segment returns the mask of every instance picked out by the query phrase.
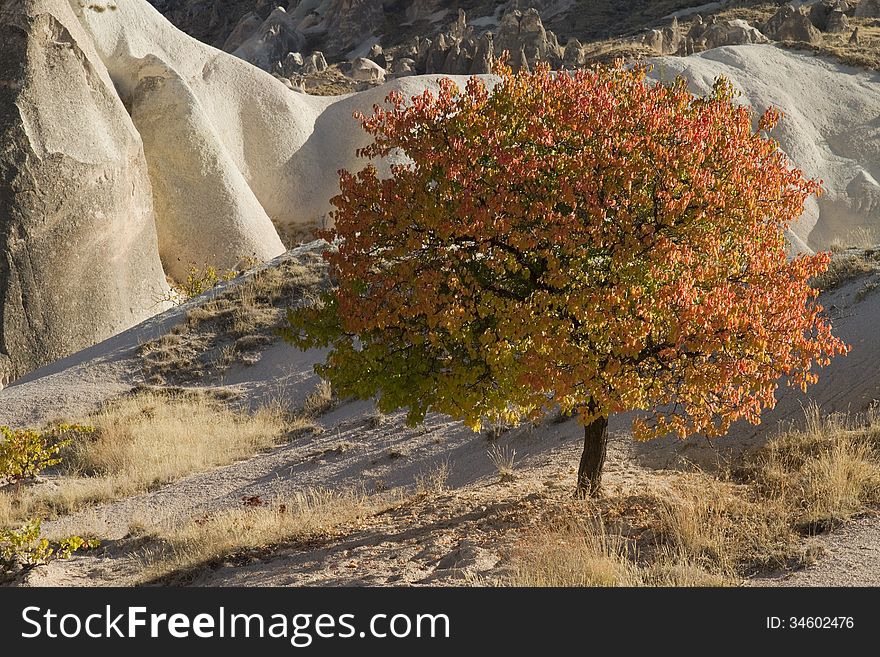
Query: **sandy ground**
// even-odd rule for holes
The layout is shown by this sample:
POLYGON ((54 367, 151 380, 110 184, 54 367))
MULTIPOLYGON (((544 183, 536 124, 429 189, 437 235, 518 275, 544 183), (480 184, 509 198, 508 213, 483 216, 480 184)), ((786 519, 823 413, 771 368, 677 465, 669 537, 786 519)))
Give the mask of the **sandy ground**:
MULTIPOLYGON (((184 576, 177 582, 201 585, 430 585, 491 582, 503 575, 521 533, 528 530, 533 509, 571 496, 582 433, 577 421, 548 420, 510 430, 492 442, 444 416, 430 414, 423 426, 406 427, 403 413, 390 414, 377 423, 371 402, 353 401, 340 404, 319 418, 323 433, 295 439, 288 444, 231 465, 192 475, 144 494, 90 508, 43 525, 51 534, 94 532, 106 538, 102 549, 39 569, 29 583, 37 585, 120 585, 136 580, 142 568, 139 543, 128 535, 132 525, 182 522, 218 509, 240 506, 244 498, 272 496, 312 488, 414 491, 418 477, 448 466, 447 491, 421 496, 348 530, 340 540, 284 547, 184 576), (516 452, 514 483, 501 484, 487 451, 493 443, 516 452)), ((736 426, 728 437, 710 442, 703 438, 635 443, 628 437, 629 417, 613 417, 605 486, 637 490, 664 468, 715 465, 760 445, 780 422, 796 421, 812 399, 826 411, 860 411, 880 395, 876 373, 880 344, 873 339, 874 317, 880 317, 880 291, 856 299, 866 280, 856 280, 825 296, 824 302, 833 316, 837 333, 853 345, 852 354, 834 361, 808 396, 781 388, 779 404, 760 427, 736 426)), ((137 346, 164 333, 182 320, 188 305, 160 315, 108 341, 34 373, 0 393, 0 423, 30 425, 61 417, 75 417, 144 382, 137 346)), ((828 555, 813 568, 782 578, 764 578, 755 585, 839 585, 880 583, 880 520, 866 517, 823 539, 828 555)), ((324 356, 321 352, 300 352, 284 343, 269 344, 256 364, 233 366, 222 383, 253 405, 267 399, 282 399, 296 407, 319 382, 311 367, 324 356)), ((282 257, 298 258, 303 249, 282 257)))

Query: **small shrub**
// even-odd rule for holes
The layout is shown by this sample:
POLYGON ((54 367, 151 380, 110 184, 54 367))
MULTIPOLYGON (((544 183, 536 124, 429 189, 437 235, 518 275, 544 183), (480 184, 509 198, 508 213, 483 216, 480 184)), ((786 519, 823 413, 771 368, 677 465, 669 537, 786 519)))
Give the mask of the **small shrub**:
POLYGON ((41 431, 33 429, 12 429, 7 426, 0 426, 0 479, 9 484, 15 484, 34 479, 44 470, 60 463, 59 452, 70 445, 75 435, 94 433, 95 428, 79 425, 58 425, 47 430, 41 431))
POLYGON ((333 399, 332 388, 330 382, 322 379, 318 384, 315 389, 304 401, 302 412, 304 416, 309 418, 319 416, 329 410, 333 405, 333 399))
POLYGON ((35 568, 57 559, 67 559, 76 551, 93 548, 100 544, 97 540, 83 538, 79 536, 70 536, 54 542, 41 537, 41 520, 31 519, 18 529, 0 529, 0 581, 11 581, 22 578, 35 568))
POLYGON ((159 297, 158 302, 170 302, 176 305, 181 305, 224 282, 231 280, 243 273, 235 270, 229 270, 221 273, 215 267, 206 264, 199 268, 192 265, 185 281, 172 284, 170 291, 159 297))

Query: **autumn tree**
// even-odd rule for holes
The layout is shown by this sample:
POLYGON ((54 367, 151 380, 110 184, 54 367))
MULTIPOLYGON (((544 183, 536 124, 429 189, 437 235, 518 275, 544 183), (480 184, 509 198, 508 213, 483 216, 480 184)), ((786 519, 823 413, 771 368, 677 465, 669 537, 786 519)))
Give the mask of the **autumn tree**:
POLYGON ((515 75, 504 69, 492 90, 475 77, 461 90, 449 79, 440 80, 438 90, 407 99, 395 91, 371 116, 358 116, 373 140, 360 155, 394 161, 390 177, 382 177, 372 163, 358 173, 340 172, 341 193, 333 199, 335 227, 321 235, 337 246, 325 253, 336 288, 315 307, 290 312, 287 339, 300 347, 330 347, 326 362, 316 368, 342 396, 375 397, 382 412, 405 407, 412 423, 434 410, 461 419, 477 431, 483 421, 536 419, 553 408, 578 415, 584 427, 584 447, 578 471, 577 492, 594 495, 599 489, 610 414, 639 409, 632 431, 638 440, 669 434, 723 435, 738 418, 757 423, 763 409, 773 407, 779 379, 804 388, 817 379, 814 369, 848 348, 830 330, 809 280, 827 268, 827 254, 787 257, 784 229, 801 215, 806 198, 820 188, 793 168, 768 134, 780 115, 771 109, 754 124, 751 110, 734 104, 731 84, 720 78, 707 98, 693 96, 682 79, 670 84, 650 84, 643 69, 618 65, 556 75, 545 67, 515 75))

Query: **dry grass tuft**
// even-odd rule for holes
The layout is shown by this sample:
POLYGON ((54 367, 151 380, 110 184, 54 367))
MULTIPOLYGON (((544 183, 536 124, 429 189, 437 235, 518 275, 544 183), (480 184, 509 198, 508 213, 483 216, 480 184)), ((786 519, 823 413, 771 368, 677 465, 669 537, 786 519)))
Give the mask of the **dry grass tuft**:
POLYGON ((806 410, 806 427, 801 430, 790 429, 771 440, 759 454, 751 468, 751 474, 764 497, 784 505, 796 527, 811 533, 824 530, 865 510, 868 506, 880 503, 880 415, 874 410, 863 416, 832 415, 824 418, 814 404, 806 410))
POLYGON ((451 470, 450 461, 446 460, 437 464, 429 471, 420 473, 415 476, 415 493, 418 495, 425 495, 438 494, 447 490, 447 483, 451 470))
POLYGON ((618 532, 607 530, 600 515, 586 518, 570 517, 566 526, 541 534, 515 557, 513 573, 506 584, 513 586, 544 587, 687 586, 720 586, 727 583, 724 577, 706 571, 703 567, 684 558, 666 553, 659 554, 655 560, 647 565, 640 562, 636 541, 618 532))
POLYGON ((254 414, 229 409, 207 395, 173 394, 142 392, 114 402, 85 421, 97 428, 96 433, 72 444, 63 456, 61 475, 51 481, 51 485, 0 491, 0 525, 6 526, 31 515, 49 516, 70 513, 85 506, 143 492, 161 484, 201 471, 242 459, 278 444, 288 438, 291 424, 279 406, 259 408, 254 414))
POLYGON ((244 551, 264 549, 283 542, 299 541, 330 535, 339 527, 375 513, 381 509, 380 504, 360 493, 312 490, 241 508, 227 509, 208 515, 185 524, 155 528, 147 537, 157 544, 144 554, 143 581, 149 581, 175 572, 186 571, 244 551))
POLYGON ((563 506, 526 537, 515 560, 511 584, 531 586, 691 586, 735 584, 748 575, 773 569, 803 566, 815 558, 816 545, 802 538, 828 529, 880 503, 880 412, 873 410, 862 416, 834 415, 823 417, 817 407, 810 406, 803 429, 790 428, 776 436, 735 473, 677 473, 662 477, 645 495, 605 498, 584 510, 563 506))
POLYGON ((659 514, 654 528, 660 550, 668 563, 673 565, 684 564, 691 569, 696 567, 711 575, 733 581, 745 571, 781 565, 796 559, 795 536, 789 524, 787 511, 781 503, 758 498, 744 485, 720 480, 710 474, 698 473, 679 478, 667 496, 660 500, 659 514))
POLYGON ((316 386, 315 390, 305 399, 303 404, 302 413, 305 418, 315 418, 325 413, 333 407, 334 403, 334 399, 330 382, 322 379, 316 386))
POLYGON ((880 268, 874 259, 864 254, 850 254, 832 258, 827 271, 812 279, 812 285, 822 291, 832 290, 850 281, 876 271, 880 268))
POLYGON ((98 430, 94 440, 74 444, 64 461, 70 474, 120 478, 136 488, 143 489, 219 465, 230 463, 279 444, 286 434, 285 420, 279 408, 263 407, 251 415, 231 410, 203 396, 168 396, 155 393, 148 393, 122 399, 93 416, 90 421, 98 430))
POLYGON ((487 452, 488 457, 498 472, 499 478, 502 483, 514 481, 515 479, 514 465, 516 454, 516 450, 509 447, 500 447, 494 444, 487 452))

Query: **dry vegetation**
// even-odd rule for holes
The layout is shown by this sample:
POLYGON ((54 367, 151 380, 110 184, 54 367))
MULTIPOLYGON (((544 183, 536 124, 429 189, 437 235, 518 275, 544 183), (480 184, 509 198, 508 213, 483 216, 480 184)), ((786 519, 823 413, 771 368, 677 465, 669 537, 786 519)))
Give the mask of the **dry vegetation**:
POLYGON ((197 573, 198 569, 238 555, 247 561, 256 552, 264 551, 282 543, 298 543, 330 538, 352 528, 360 521, 399 504, 401 499, 397 491, 371 497, 357 491, 306 490, 268 500, 250 497, 242 507, 222 511, 191 520, 184 525, 170 525, 153 528, 144 535, 150 546, 142 552, 142 581, 147 582, 174 575, 185 579, 197 573))
POLYGON ((394 498, 371 498, 354 491, 336 492, 325 490, 311 490, 266 501, 257 498, 249 500, 242 508, 228 509, 199 518, 182 525, 170 525, 153 529, 145 537, 151 545, 143 554, 143 581, 149 581, 174 573, 187 573, 198 567, 217 562, 241 552, 265 549, 283 542, 299 542, 333 535, 341 527, 374 514, 393 503, 394 498))
POLYGON ((257 363, 261 349, 278 340, 277 329, 284 325, 286 308, 305 302, 314 297, 326 281, 326 267, 319 253, 309 253, 297 261, 287 260, 278 265, 259 270, 240 283, 189 311, 185 323, 175 326, 170 333, 144 344, 140 350, 146 380, 153 385, 163 385, 221 380, 225 371, 235 362, 247 365, 257 363))
POLYGON ((277 405, 260 408, 254 414, 232 410, 206 395, 145 392, 118 400, 84 421, 96 428, 95 433, 82 436, 64 451, 60 472, 46 485, 0 489, 0 526, 9 526, 31 515, 49 516, 69 513, 88 505, 139 493, 190 474, 239 460, 283 442, 298 425, 277 405))
POLYGON ((871 250, 868 250, 856 253, 842 253, 833 257, 826 272, 812 279, 812 285, 821 291, 827 291, 835 289, 852 280, 880 271, 880 254, 871 250))
POLYGON ((817 408, 810 408, 804 430, 791 429, 773 438, 752 460, 722 477, 705 472, 671 474, 665 486, 637 496, 618 495, 592 503, 570 503, 554 511, 522 542, 513 561, 513 573, 507 584, 529 586, 682 586, 736 584, 749 575, 779 568, 796 567, 811 562, 818 555, 809 537, 827 530, 880 504, 880 417, 875 411, 858 418, 836 415, 822 418, 817 408))

